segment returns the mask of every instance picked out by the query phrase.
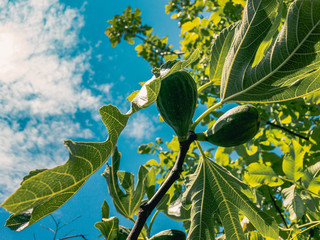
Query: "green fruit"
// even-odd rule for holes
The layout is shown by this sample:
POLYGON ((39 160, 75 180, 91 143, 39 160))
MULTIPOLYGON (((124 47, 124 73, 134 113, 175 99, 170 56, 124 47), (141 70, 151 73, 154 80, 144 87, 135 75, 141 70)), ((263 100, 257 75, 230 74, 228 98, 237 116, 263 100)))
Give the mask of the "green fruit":
POLYGON ((178 71, 162 79, 160 91, 156 102, 157 108, 165 122, 171 126, 177 135, 181 139, 179 140, 184 140, 187 136, 189 128, 192 123, 192 118, 195 112, 197 100, 197 87, 195 82, 193 78, 185 71, 178 71))
POLYGON ((165 230, 154 235, 150 240, 185 240, 186 238, 186 237, 185 233, 179 230, 169 229, 171 230, 165 230))
MULTIPOLYGON (((260 123, 260 119, 259 114, 257 110, 254 106, 250 105, 241 105, 231 109, 222 115, 211 128, 204 132, 204 138, 203 140, 205 140, 215 145, 225 147, 230 147, 239 145, 247 142, 255 136, 259 129, 260 123)), ((200 136, 199 139, 200 140, 203 136, 200 136)))

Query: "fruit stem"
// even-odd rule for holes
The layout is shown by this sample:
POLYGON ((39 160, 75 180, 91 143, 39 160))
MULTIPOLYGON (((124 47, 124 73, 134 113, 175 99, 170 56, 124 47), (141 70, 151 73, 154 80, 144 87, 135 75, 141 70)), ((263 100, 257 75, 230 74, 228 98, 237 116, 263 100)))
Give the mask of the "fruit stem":
POLYGON ((213 111, 218 108, 223 104, 222 100, 221 102, 217 103, 209 108, 198 117, 191 126, 190 130, 193 131, 194 131, 195 128, 201 121, 203 119, 213 111))
POLYGON ((197 137, 197 141, 207 141, 208 140, 206 135, 204 134, 206 133, 196 133, 197 137))
POLYGON ((211 81, 209 82, 208 82, 204 84, 197 89, 198 93, 202 92, 202 91, 213 84, 211 81))

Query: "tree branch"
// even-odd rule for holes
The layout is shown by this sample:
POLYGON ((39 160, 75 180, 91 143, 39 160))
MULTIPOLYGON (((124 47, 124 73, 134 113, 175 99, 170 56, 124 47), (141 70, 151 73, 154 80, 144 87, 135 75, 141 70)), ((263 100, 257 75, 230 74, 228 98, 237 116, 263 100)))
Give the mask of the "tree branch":
POLYGON ((288 227, 288 226, 284 217, 281 211, 281 210, 276 203, 276 202, 271 192, 269 186, 268 189, 269 195, 275 208, 281 217, 284 224, 287 229, 288 227))
POLYGON ((301 135, 290 130, 286 128, 279 125, 273 123, 269 121, 266 121, 266 124, 268 124, 274 127, 281 129, 286 132, 298 137, 303 139, 309 141, 309 138, 301 135))
POLYGON ((176 161, 169 175, 164 182, 159 188, 152 198, 147 202, 141 205, 139 211, 135 224, 126 240, 137 240, 138 237, 147 219, 153 210, 168 190, 175 181, 180 178, 180 175, 183 169, 182 168, 186 154, 187 154, 190 145, 196 138, 196 134, 190 131, 188 135, 187 140, 183 142, 179 142, 180 147, 179 148, 179 153, 177 157, 176 161))

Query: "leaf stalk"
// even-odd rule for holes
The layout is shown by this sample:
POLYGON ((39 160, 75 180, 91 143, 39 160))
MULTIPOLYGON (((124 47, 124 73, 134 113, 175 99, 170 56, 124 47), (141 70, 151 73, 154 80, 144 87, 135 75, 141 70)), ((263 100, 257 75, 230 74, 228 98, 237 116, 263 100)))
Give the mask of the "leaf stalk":
POLYGON ((198 117, 191 126, 191 131, 194 131, 195 128, 201 121, 203 119, 216 109, 220 107, 223 103, 222 101, 218 103, 217 103, 209 108, 198 117))

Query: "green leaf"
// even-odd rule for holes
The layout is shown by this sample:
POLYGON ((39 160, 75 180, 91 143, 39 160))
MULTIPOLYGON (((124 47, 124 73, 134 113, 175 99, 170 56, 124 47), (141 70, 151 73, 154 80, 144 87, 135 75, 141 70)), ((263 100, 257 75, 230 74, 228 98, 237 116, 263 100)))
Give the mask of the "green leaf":
POLYGON ((44 171, 48 169, 37 169, 35 170, 30 171, 28 175, 24 176, 22 182, 21 181, 20 185, 26 180, 38 174, 39 173, 43 172, 44 171))
POLYGON ((241 211, 259 231, 265 237, 278 238, 278 232, 277 224, 273 218, 263 212, 252 203, 242 191, 249 188, 238 179, 232 176, 228 171, 209 159, 203 159, 196 172, 190 178, 190 182, 184 195, 185 200, 187 204, 191 204, 191 224, 188 236, 188 239, 214 239, 214 230, 213 218, 216 213, 219 216, 222 222, 227 239, 244 239, 244 234, 239 221, 238 211, 241 211))
POLYGON ((304 175, 303 164, 303 159, 306 152, 302 146, 297 141, 293 139, 290 145, 289 146, 289 152, 285 154, 282 169, 283 167, 283 172, 286 174, 287 178, 296 182, 304 175))
POLYGON ((105 239, 110 240, 125 240, 129 234, 131 230, 122 226, 119 226, 119 221, 117 217, 113 217, 109 218, 109 207, 106 201, 105 200, 101 208, 102 212, 102 221, 100 222, 95 223, 95 227, 100 230, 100 231, 105 238, 105 239))
POLYGON ((25 225, 30 221, 31 215, 32 212, 29 211, 15 215, 12 215, 8 218, 6 222, 6 226, 10 228, 12 230, 19 231, 25 228, 25 225))
MULTIPOLYGON (((170 218, 177 221, 186 221, 190 220, 191 204, 189 204, 185 203, 184 198, 183 200, 181 196, 178 199, 171 203, 164 213, 170 218)), ((188 181, 189 177, 185 180, 188 181)))
POLYGON ((286 188, 282 190, 283 202, 284 208, 285 206, 288 210, 290 215, 290 219, 293 220, 297 220, 301 219, 304 214, 306 210, 306 208, 298 192, 297 193, 296 185, 293 185, 288 188, 286 188))
POLYGON ((29 226, 49 214, 55 211, 73 196, 93 173, 103 165, 113 149, 120 133, 125 126, 129 116, 121 114, 117 108, 111 105, 101 107, 100 111, 102 118, 107 127, 110 134, 106 142, 100 143, 77 143, 70 141, 64 142, 70 153, 70 158, 65 164, 48 170, 43 171, 25 180, 17 191, 10 196, 2 205, 6 209, 16 215, 26 211, 32 212, 30 220, 23 227, 29 226))
MULTIPOLYGON (((187 67, 194 62, 200 57, 200 51, 197 49, 192 52, 192 54, 184 61, 179 61, 173 65, 171 69, 169 70, 167 74, 164 74, 167 76, 187 67)), ((162 72, 161 75, 163 74, 162 72)))
POLYGON ((259 163, 252 163, 246 168, 247 172, 244 173, 244 178, 249 185, 253 187, 258 187, 262 185, 267 185, 271 187, 283 185, 283 182, 273 170, 271 166, 269 166, 259 163))
POLYGON ((222 147, 218 147, 215 153, 215 158, 217 163, 223 166, 227 166, 230 162, 231 159, 229 155, 232 152, 228 151, 228 148, 222 147))
MULTIPOLYGON (((58 209, 65 203, 77 192, 93 173, 97 171, 105 162, 109 158, 115 147, 120 134, 125 127, 130 116, 136 112, 151 105, 155 102, 160 88, 161 82, 160 78, 152 78, 143 85, 140 91, 136 94, 132 100, 130 109, 127 114, 122 114, 119 109, 112 105, 107 105, 100 108, 100 113, 103 121, 108 130, 109 135, 106 141, 101 143, 92 143, 65 141, 65 144, 70 153, 69 160, 64 164, 51 169, 35 172, 28 175, 26 180, 22 182, 21 186, 10 196, 6 200, 1 206, 10 212, 14 214, 13 217, 26 212, 30 213, 32 217, 18 230, 22 230, 58 209)), ((180 70, 195 61, 199 55, 197 51, 184 61, 178 61, 170 71, 170 74, 180 70)))
POLYGON ((313 165, 307 168, 304 172, 304 174, 301 180, 305 188, 308 188, 310 184, 314 181, 320 170, 320 162, 318 162, 313 165))
POLYGON ((107 202, 105 201, 104 201, 102 206, 101 207, 102 214, 102 218, 109 218, 109 207, 107 202))
POLYGON ((118 171, 120 163, 120 159, 121 155, 116 147, 112 156, 112 166, 108 166, 103 174, 107 181, 108 185, 109 192, 112 197, 114 205, 117 211, 128 219, 132 219, 133 215, 137 212, 140 206, 142 200, 145 195, 145 188, 144 183, 147 176, 148 170, 142 166, 140 168, 138 174, 138 180, 137 185, 135 190, 134 187, 134 176, 130 173, 122 171, 118 171), (122 191, 118 183, 119 181, 125 192, 122 191))
POLYGON ((145 189, 148 199, 151 199, 155 192, 156 178, 156 172, 155 168, 151 168, 148 173, 145 179, 144 186, 145 184, 145 189))
POLYGON ((320 176, 317 176, 316 178, 315 176, 309 184, 307 189, 311 192, 319 197, 320 195, 320 176))
POLYGON ((246 238, 244 239, 249 240, 264 240, 264 238, 257 232, 250 232, 246 234, 245 236, 246 238))
POLYGON ((225 102, 268 102, 283 101, 300 97, 319 90, 320 86, 319 76, 320 72, 320 46, 319 42, 320 38, 320 1, 300 0, 294 1, 289 8, 287 18, 280 31, 260 61, 256 66, 252 67, 252 62, 261 43, 267 35, 274 27, 277 22, 278 10, 281 1, 275 0, 266 1, 262 0, 250 0, 247 4, 243 16, 241 27, 236 31, 233 44, 226 59, 225 65, 223 70, 221 88, 221 99, 225 102))
POLYGON ((118 240, 119 224, 119 219, 116 217, 110 217, 112 218, 105 219, 104 218, 102 222, 99 222, 95 223, 95 227, 100 230, 100 231, 106 239, 111 240, 118 240))
POLYGON ((282 1, 279 2, 279 6, 277 9, 277 14, 268 33, 263 40, 260 45, 256 53, 255 58, 252 64, 252 68, 253 67, 258 64, 263 57, 275 38, 278 33, 278 29, 281 22, 282 16, 283 5, 282 1))
POLYGON ((209 74, 209 78, 213 83, 214 84, 219 85, 221 81, 221 77, 223 66, 225 62, 225 59, 227 55, 231 45, 236 27, 239 26, 239 22, 238 22, 231 25, 222 31, 220 33, 217 38, 212 45, 211 49, 210 68, 209 74))
POLYGON ((195 27, 195 24, 194 23, 189 21, 190 22, 187 22, 183 24, 181 29, 181 33, 183 33, 187 32, 191 30, 195 27))

